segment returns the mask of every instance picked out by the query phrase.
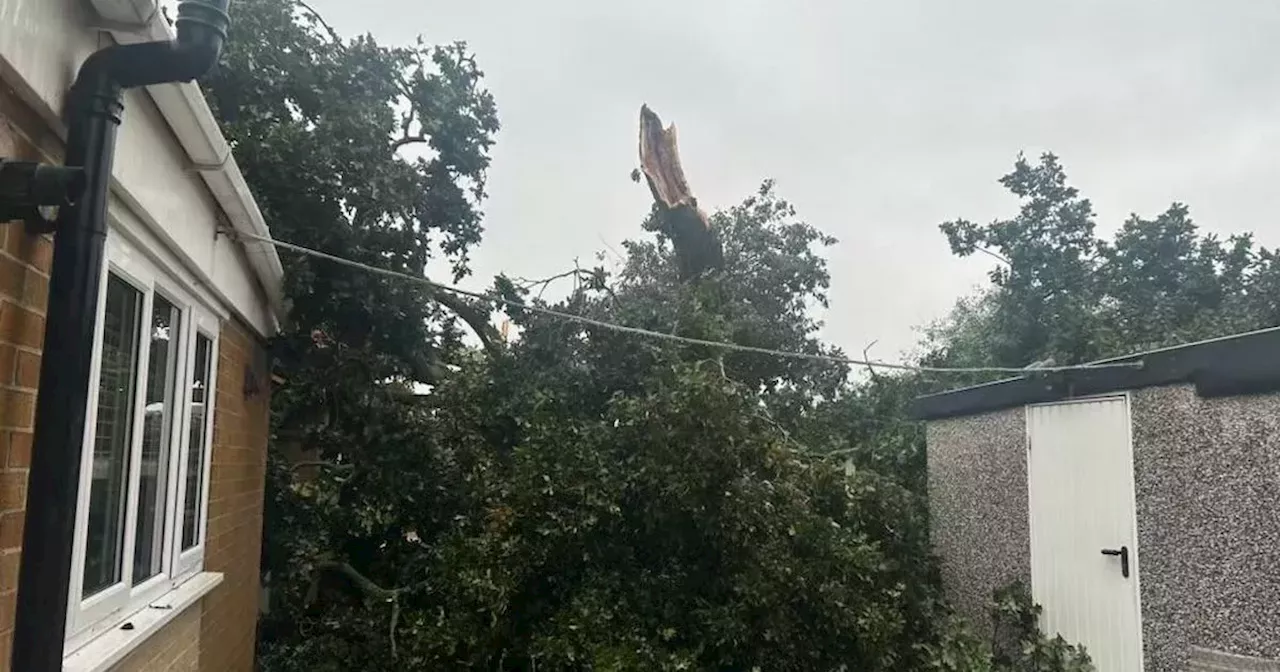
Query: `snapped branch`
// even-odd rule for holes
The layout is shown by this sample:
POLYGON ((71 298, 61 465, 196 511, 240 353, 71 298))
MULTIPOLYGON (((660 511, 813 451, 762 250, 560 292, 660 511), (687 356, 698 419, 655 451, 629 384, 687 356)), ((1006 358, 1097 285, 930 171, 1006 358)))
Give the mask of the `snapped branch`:
POLYGON ((375 600, 391 603, 389 630, 390 649, 393 660, 398 657, 397 650, 396 631, 401 610, 400 595, 421 589, 427 585, 427 580, 392 589, 388 589, 378 585, 346 562, 336 561, 323 561, 316 564, 317 575, 308 594, 308 602, 312 601, 316 598, 319 572, 330 571, 344 575, 367 597, 375 600))
POLYGON ((675 125, 663 128, 661 119, 645 104, 640 112, 639 153, 640 166, 638 172, 644 176, 656 206, 661 229, 671 240, 675 250, 680 280, 687 281, 724 265, 722 243, 710 225, 707 216, 699 207, 685 176, 678 150, 675 125))

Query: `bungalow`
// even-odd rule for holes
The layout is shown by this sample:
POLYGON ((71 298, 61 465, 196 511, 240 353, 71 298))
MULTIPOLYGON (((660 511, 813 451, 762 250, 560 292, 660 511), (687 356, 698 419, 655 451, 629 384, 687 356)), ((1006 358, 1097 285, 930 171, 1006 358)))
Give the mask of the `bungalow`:
POLYGON ((275 333, 282 314, 282 267, 271 245, 241 242, 233 233, 270 234, 200 90, 190 81, 214 62, 226 30, 226 0, 194 0, 181 4, 175 31, 153 0, 3 0, 0 4, 0 216, 0 250, 0 670, 203 670, 218 672, 253 669, 269 401, 265 340, 275 333), (60 200, 35 187, 37 167, 66 193, 60 200))

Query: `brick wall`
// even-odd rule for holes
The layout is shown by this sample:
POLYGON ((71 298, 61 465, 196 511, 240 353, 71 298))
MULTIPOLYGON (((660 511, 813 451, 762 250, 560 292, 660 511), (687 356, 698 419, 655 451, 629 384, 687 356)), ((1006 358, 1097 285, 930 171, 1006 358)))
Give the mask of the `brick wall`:
POLYGON ((190 607, 127 656, 114 669, 118 672, 198 672, 200 657, 201 609, 190 607))
MULTIPOLYGON (((0 224, 0 672, 9 670, 26 494, 27 470, 30 464, 35 395, 38 378, 53 244, 47 237, 26 235, 21 224, 0 224)), ((56 139, 30 111, 24 107, 12 91, 0 83, 0 157, 55 162, 59 160, 56 139)))
POLYGON ((224 582, 204 599, 204 619, 202 628, 201 669, 205 672, 250 672, 253 668, 260 587, 259 574, 267 441, 269 429, 269 400, 270 382, 262 346, 246 327, 230 321, 223 328, 220 339, 214 424, 214 433, 205 570, 224 573, 224 582), (246 395, 246 376, 251 370, 258 392, 246 395))

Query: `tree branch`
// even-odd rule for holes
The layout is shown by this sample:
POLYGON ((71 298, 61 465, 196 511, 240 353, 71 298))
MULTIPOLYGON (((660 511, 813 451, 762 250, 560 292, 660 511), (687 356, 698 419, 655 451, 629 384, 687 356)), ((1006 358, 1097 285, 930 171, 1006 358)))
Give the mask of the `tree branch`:
POLYGON ((981 246, 974 245, 974 249, 984 253, 1001 262, 1008 266, 1012 266, 1011 261, 1005 257, 993 251, 981 246))
POLYGON ((514 281, 518 283, 522 289, 528 289, 535 286, 541 285, 541 289, 536 297, 540 299, 550 284, 557 280, 569 277, 579 278, 583 275, 591 276, 590 272, 584 271, 580 268, 575 268, 546 278, 533 280, 524 278, 515 278, 514 281))
POLYGON ((336 31, 328 24, 320 13, 303 0, 294 0, 295 4, 302 8, 320 24, 325 29, 332 40, 339 48, 345 48, 345 44, 336 31))
POLYGON ((879 377, 870 361, 869 353, 869 349, 875 345, 878 341, 878 339, 874 339, 863 348, 863 360, 873 382, 879 382, 879 377))
POLYGON ((397 151, 401 148, 410 144, 423 143, 428 141, 428 137, 422 134, 415 135, 406 135, 393 142, 391 149, 393 153, 397 151))
POLYGON ((855 446, 855 447, 840 449, 824 452, 819 452, 809 451, 804 454, 815 457, 838 457, 859 452, 864 449, 860 446, 855 446))
POLYGON ((488 320, 488 314, 458 296, 442 290, 434 290, 432 298, 459 316, 471 329, 479 339, 486 352, 492 357, 498 356, 502 351, 500 346, 501 336, 488 320))
POLYGON ((395 592, 391 600, 392 606, 389 628, 389 634, 390 650, 393 660, 398 660, 396 636, 396 630, 400 614, 399 592, 395 592))
POLYGON ((332 561, 321 561, 316 564, 317 571, 330 571, 344 575, 349 579, 367 596, 384 600, 392 599, 396 591, 379 586, 346 562, 332 561))
POLYGON ((308 601, 314 601, 318 590, 318 574, 322 571, 331 571, 344 575, 368 597, 391 603, 389 630, 390 649, 393 660, 398 658, 396 634, 400 613, 400 595, 418 590, 428 584, 427 580, 394 589, 387 589, 378 585, 357 570, 347 562, 331 561, 324 561, 316 563, 317 577, 308 593, 308 601))
POLYGON ((640 171, 644 176, 656 205, 661 229, 671 239, 676 255, 681 281, 688 281, 724 264, 722 244, 709 224, 707 216, 699 207, 684 174, 677 146, 675 125, 663 128, 659 116, 644 104, 640 112, 639 155, 640 171))
POLYGON ((291 471, 295 471, 299 469, 310 467, 327 467, 336 471, 345 471, 354 469, 356 465, 350 464, 340 464, 328 461, 320 460, 305 460, 290 463, 289 467, 291 471))

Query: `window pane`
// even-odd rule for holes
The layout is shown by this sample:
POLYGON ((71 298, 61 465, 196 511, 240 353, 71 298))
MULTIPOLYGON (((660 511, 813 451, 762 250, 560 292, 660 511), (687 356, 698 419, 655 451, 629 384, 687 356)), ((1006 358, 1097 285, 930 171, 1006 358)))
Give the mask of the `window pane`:
POLYGON ((125 506, 132 425, 134 395, 137 375, 138 339, 143 295, 115 275, 109 275, 106 291, 100 378, 95 429, 83 589, 85 598, 121 580, 125 506))
POLYGON ((180 338, 180 311, 157 293, 154 298, 151 325, 151 340, 145 401, 133 574, 135 585, 159 573, 162 569, 168 469, 175 401, 177 363, 180 338))
POLYGON ((210 389, 212 342, 202 334, 197 334, 190 402, 190 434, 188 448, 187 469, 185 479, 185 502, 182 550, 190 549, 197 544, 201 512, 200 501, 204 466, 203 461, 207 436, 206 410, 210 389))

